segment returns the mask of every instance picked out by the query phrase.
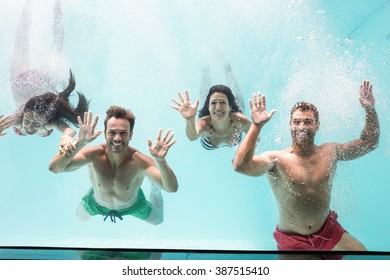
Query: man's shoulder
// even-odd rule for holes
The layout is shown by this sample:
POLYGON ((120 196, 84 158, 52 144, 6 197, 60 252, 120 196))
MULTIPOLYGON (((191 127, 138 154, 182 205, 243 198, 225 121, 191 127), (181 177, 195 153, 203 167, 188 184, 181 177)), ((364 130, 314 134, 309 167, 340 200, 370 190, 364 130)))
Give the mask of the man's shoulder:
POLYGON ((289 148, 285 148, 287 149, 279 150, 272 150, 263 152, 262 155, 269 157, 277 157, 286 156, 290 154, 289 148))
POLYGON ((134 148, 130 147, 129 146, 128 153, 129 157, 128 158, 129 161, 141 167, 145 168, 153 164, 154 163, 153 159, 149 156, 134 148))
POLYGON ((105 144, 98 144, 100 145, 88 146, 85 148, 90 148, 92 150, 101 151, 106 150, 104 149, 108 146, 105 144))
POLYGON ((101 145, 91 146, 87 146, 82 149, 81 152, 86 153, 88 153, 92 155, 92 156, 96 156, 104 154, 105 150, 105 144, 99 144, 101 145))
POLYGON ((149 158, 151 157, 147 155, 138 150, 133 147, 129 146, 128 149, 128 155, 130 160, 144 160, 149 158))
POLYGON ((333 142, 329 142, 322 144, 318 146, 317 147, 318 150, 323 151, 330 151, 328 152, 335 150, 340 144, 341 143, 333 142))

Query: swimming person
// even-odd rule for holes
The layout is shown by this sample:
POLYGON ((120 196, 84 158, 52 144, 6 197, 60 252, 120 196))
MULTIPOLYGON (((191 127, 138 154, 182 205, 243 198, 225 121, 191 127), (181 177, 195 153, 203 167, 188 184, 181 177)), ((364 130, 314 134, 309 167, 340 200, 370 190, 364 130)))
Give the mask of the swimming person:
POLYGON ((18 135, 22 136, 35 134, 42 137, 50 136, 54 129, 56 129, 64 133, 63 134, 60 141, 60 149, 65 149, 69 146, 73 136, 77 133, 75 130, 68 125, 72 124, 77 127, 78 123, 77 117, 84 117, 84 112, 88 111, 89 103, 83 94, 77 92, 79 99, 77 107, 75 109, 69 102, 69 97, 75 86, 75 81, 72 72, 70 72, 69 85, 65 90, 57 94, 50 92, 32 97, 25 104, 22 111, 15 114, 18 115, 22 114, 21 123, 17 122, 15 123, 14 130, 18 135))
POLYGON ((114 223, 116 218, 122 219, 122 215, 131 215, 152 224, 160 224, 163 220, 163 200, 161 195, 160 188, 168 192, 176 192, 178 188, 178 183, 175 175, 165 160, 168 150, 177 140, 172 141, 173 135, 169 129, 162 138, 162 129, 159 130, 156 142, 153 146, 151 139, 148 140, 149 150, 152 158, 127 145, 132 137, 135 120, 133 113, 121 107, 111 106, 107 111, 104 123, 106 143, 97 146, 85 147, 102 133, 101 131, 94 132, 99 117, 93 121, 91 112, 85 114, 83 122, 79 116, 80 129, 76 140, 64 151, 57 154, 49 165, 49 170, 56 173, 76 170, 83 166, 88 165, 92 187, 86 196, 84 196, 77 211, 79 219, 86 220, 91 216, 100 214, 105 216, 104 220, 109 216, 114 223), (150 196, 150 201, 146 200, 145 196, 141 188, 145 176, 155 185, 161 188, 153 187, 150 196))
POLYGON ((4 115, 0 115, 0 136, 2 136, 6 135, 6 132, 3 131, 5 130, 13 125, 13 119, 9 116, 4 117, 4 115))
POLYGON ((63 28, 61 6, 59 0, 55 2, 53 26, 53 43, 46 62, 40 69, 30 69, 29 56, 29 32, 31 28, 31 1, 27 0, 18 26, 13 57, 11 63, 11 85, 14 100, 17 105, 17 110, 13 115, 15 124, 14 131, 19 135, 31 135, 35 134, 43 137, 48 136, 52 133, 53 129, 57 129, 63 133, 60 146, 64 148, 75 134, 75 130, 68 125, 71 123, 77 126, 77 116, 83 116, 84 112, 88 111, 88 102, 83 94, 78 93, 79 101, 75 109, 69 102, 69 96, 75 87, 75 80, 73 74, 70 72, 69 84, 65 90, 58 94, 56 90, 60 68, 66 69, 62 54, 64 33, 63 28))
POLYGON ((195 122, 195 117, 199 103, 199 99, 196 100, 194 104, 191 104, 189 94, 187 90, 185 92, 185 99, 179 91, 180 102, 173 98, 172 101, 177 105, 171 105, 172 108, 180 112, 183 117, 186 121, 186 134, 189 140, 194 141, 200 137, 202 146, 207 150, 211 150, 226 146, 230 147, 238 145, 242 139, 242 132, 248 132, 251 123, 246 116, 242 114, 233 94, 230 88, 224 85, 215 85, 210 88, 202 109, 199 111, 199 119, 195 122))
MULTIPOLYGON (((245 106, 238 82, 233 72, 231 64, 218 50, 217 55, 223 66, 227 83, 227 85, 232 91, 235 100, 239 108, 239 112, 245 114, 245 106)), ((210 75, 210 70, 207 64, 202 70, 202 74, 200 92, 200 104, 204 103, 207 97, 209 90, 212 85, 210 75)))
POLYGON ((267 174, 268 180, 271 186, 279 208, 279 220, 274 235, 279 250, 340 251, 362 251, 366 249, 360 242, 343 229, 337 221, 337 214, 330 209, 330 204, 333 179, 335 175, 337 162, 356 159, 368 153, 377 147, 379 140, 380 130, 378 117, 375 108, 375 101, 372 90, 372 86, 368 81, 364 81, 360 87, 359 98, 361 104, 365 111, 366 117, 365 126, 361 134, 360 138, 344 144, 334 142, 322 144, 318 146, 314 144, 315 135, 319 128, 320 124, 318 111, 314 105, 306 102, 299 102, 292 108, 290 120, 290 128, 292 140, 292 145, 285 150, 264 152, 259 155, 254 155, 255 148, 261 129, 272 117, 275 111, 266 112, 266 96, 259 94, 250 101, 252 124, 248 133, 236 154, 233 164, 236 171, 251 176, 260 176, 267 174))

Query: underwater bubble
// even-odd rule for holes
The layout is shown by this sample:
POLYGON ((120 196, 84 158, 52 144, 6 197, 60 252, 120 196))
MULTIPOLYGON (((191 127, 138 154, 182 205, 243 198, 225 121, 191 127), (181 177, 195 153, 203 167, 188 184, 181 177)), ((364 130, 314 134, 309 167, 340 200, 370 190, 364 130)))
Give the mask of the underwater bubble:
POLYGON ((275 140, 276 143, 281 144, 283 141, 283 139, 279 137, 276 137, 275 140))
POLYGON ((344 42, 349 43, 353 43, 354 42, 352 38, 346 38, 345 40, 344 38, 344 42))

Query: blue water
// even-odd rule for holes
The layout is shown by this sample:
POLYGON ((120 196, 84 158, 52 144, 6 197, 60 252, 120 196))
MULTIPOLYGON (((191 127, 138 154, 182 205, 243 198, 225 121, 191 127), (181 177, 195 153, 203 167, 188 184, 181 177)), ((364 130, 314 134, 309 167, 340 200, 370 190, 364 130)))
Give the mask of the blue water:
MULTIPOLYGON (((225 61, 230 61, 245 101, 257 90, 266 93, 268 107, 277 109, 275 116, 262 131, 261 144, 257 152, 273 149, 282 149, 290 144, 288 120, 291 105, 303 99, 319 105, 321 123, 317 143, 332 141, 345 142, 359 137, 364 123, 364 114, 357 99, 359 85, 364 78, 372 81, 382 130, 380 144, 377 150, 358 160, 340 163, 333 190, 332 208, 338 212, 340 223, 371 251, 390 251, 390 208, 388 187, 390 183, 388 172, 390 150, 389 141, 389 99, 390 1, 191 1, 140 1, 68 0, 61 2, 65 32, 64 57, 76 76, 77 89, 92 99, 90 110, 103 118, 107 107, 114 104, 130 108, 137 117, 131 145, 148 154, 147 139, 155 137, 160 127, 175 130, 178 141, 169 152, 167 160, 177 175, 180 186, 176 194, 163 193, 165 204, 165 222, 154 227, 129 216, 117 224, 103 222, 101 216, 84 223, 78 220, 74 212, 90 185, 86 167, 68 174, 52 174, 47 170, 48 163, 57 151, 59 136, 57 132, 47 138, 17 136, 11 131, 0 139, 1 171, 0 204, 0 246, 42 246, 55 247, 250 250, 275 250, 276 246, 272 236, 277 220, 276 204, 266 178, 252 178, 235 173, 231 164, 236 149, 227 148, 206 152, 199 143, 186 140, 183 118, 169 106, 179 90, 189 89, 193 101, 199 96, 202 69, 208 64, 212 84, 227 84, 222 65, 225 61)), ((0 4, 0 114, 11 114, 15 108, 10 89, 9 70, 15 35, 24 1, 2 0, 0 4)), ((52 17, 54 1, 34 0, 30 38, 31 65, 39 67, 50 46, 52 17)), ((148 193, 150 186, 146 179, 142 188, 148 193)), ((94 144, 104 142, 101 135, 94 144)), ((65 66, 63 80, 67 79, 65 66)), ((102 119, 98 126, 103 129, 102 119)))

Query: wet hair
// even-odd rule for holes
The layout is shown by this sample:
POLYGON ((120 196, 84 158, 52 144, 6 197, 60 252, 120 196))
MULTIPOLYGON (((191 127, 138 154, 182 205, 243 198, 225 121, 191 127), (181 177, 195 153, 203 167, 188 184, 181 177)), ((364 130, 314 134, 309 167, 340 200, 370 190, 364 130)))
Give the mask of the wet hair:
POLYGON ((199 118, 209 115, 210 115, 209 106, 210 99, 211 95, 217 92, 224 94, 227 98, 232 112, 238 112, 242 113, 242 111, 238 105, 237 104, 234 96, 230 88, 224 85, 215 85, 210 88, 210 89, 202 109, 199 112, 199 118))
POLYGON ((113 105, 114 106, 109 107, 107 111, 106 112, 106 117, 104 121, 105 132, 107 129, 107 123, 109 119, 113 117, 116 118, 122 119, 126 119, 129 121, 130 127, 130 132, 132 132, 134 127, 135 122, 135 118, 134 114, 130 111, 122 107, 113 105))
POLYGON ((30 98, 26 103, 23 109, 24 114, 25 113, 30 111, 44 117, 46 123, 50 123, 59 120, 61 120, 67 123, 71 123, 78 127, 78 122, 77 117, 80 116, 83 120, 84 112, 87 112, 89 107, 89 102, 83 94, 79 92, 77 92, 79 99, 76 109, 69 102, 69 97, 71 93, 75 88, 75 80, 71 70, 70 73, 69 84, 66 89, 59 93, 53 93, 49 92, 30 98))
POLYGON ((319 114, 318 110, 315 105, 312 104, 308 102, 297 102, 292 108, 291 110, 290 121, 292 120, 293 113, 298 110, 303 111, 311 111, 314 113, 315 121, 318 122, 319 122, 319 114))

